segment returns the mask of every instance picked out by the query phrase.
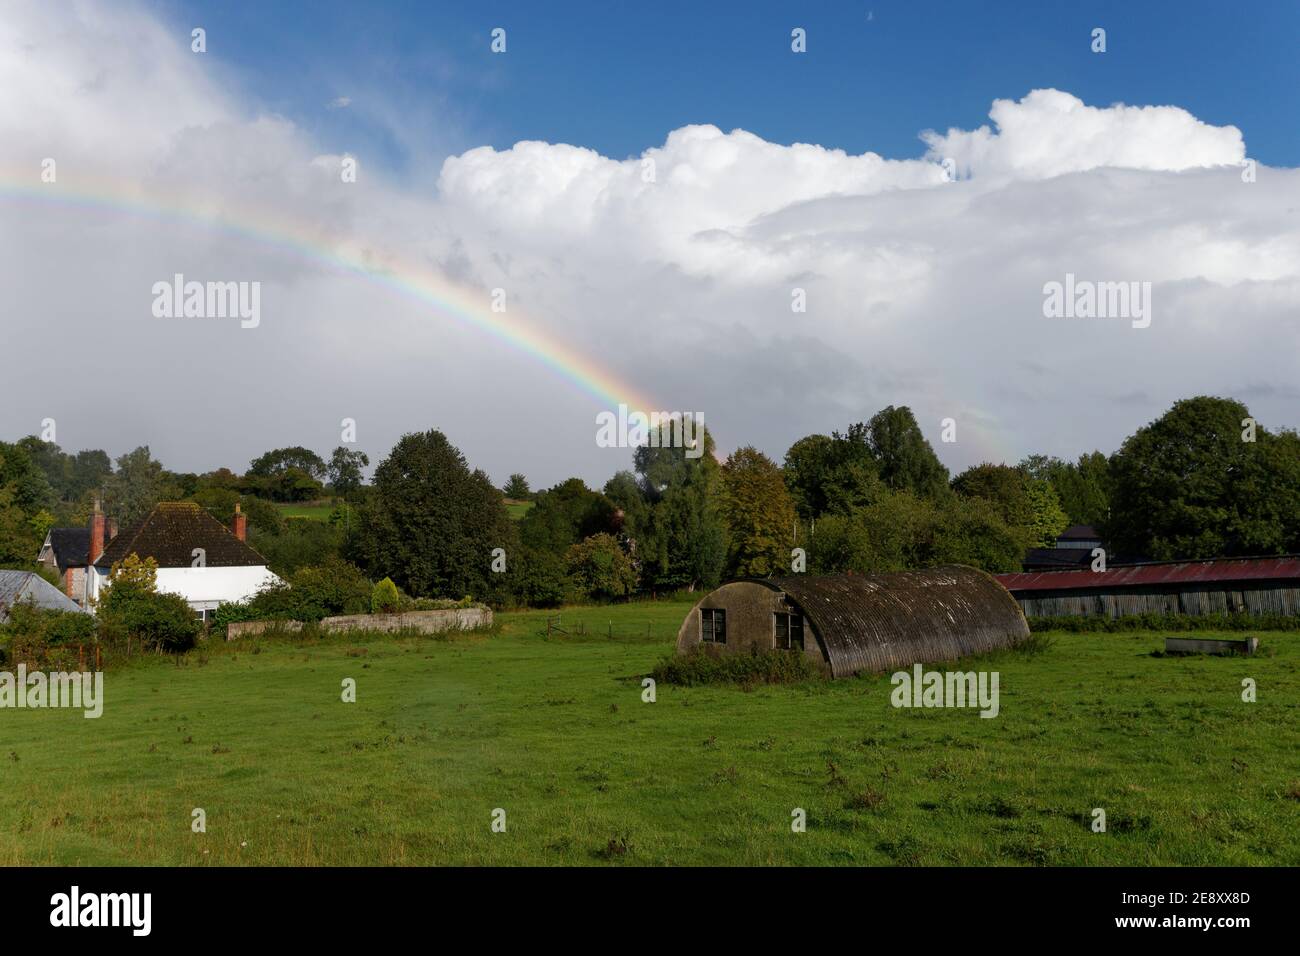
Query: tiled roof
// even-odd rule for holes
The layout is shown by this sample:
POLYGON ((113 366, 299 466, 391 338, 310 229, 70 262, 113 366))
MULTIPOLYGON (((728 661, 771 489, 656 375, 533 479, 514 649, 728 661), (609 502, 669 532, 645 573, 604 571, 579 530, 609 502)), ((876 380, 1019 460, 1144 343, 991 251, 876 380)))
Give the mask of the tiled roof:
POLYGON ((96 568, 104 569, 134 553, 142 559, 153 558, 160 568, 192 567, 194 563, 194 549, 203 548, 207 567, 266 566, 266 559, 237 537, 199 505, 192 502, 170 502, 158 504, 142 521, 118 534, 95 563, 96 568))
POLYGON ((996 575, 998 581, 1010 591, 1105 589, 1129 587, 1194 584, 1241 581, 1300 581, 1300 554, 1271 557, 1210 559, 1201 561, 1159 562, 1110 567, 1107 571, 1075 570, 1030 572, 996 575))
POLYGON ((86 566, 90 540, 90 529, 84 528, 55 528, 50 530, 50 540, 57 566, 61 572, 72 566, 77 567, 86 566))
POLYGON ((1058 535, 1058 539, 1066 539, 1099 540, 1101 536, 1095 527, 1089 525, 1077 524, 1067 528, 1058 535))

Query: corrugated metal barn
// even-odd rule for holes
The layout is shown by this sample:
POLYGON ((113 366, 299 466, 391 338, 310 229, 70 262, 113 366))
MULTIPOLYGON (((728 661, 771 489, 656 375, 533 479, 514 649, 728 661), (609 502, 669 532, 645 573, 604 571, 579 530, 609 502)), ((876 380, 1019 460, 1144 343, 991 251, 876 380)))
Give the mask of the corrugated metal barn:
POLYGON ((677 637, 678 654, 703 645, 723 654, 778 649, 804 653, 835 678, 865 671, 879 672, 926 662, 946 661, 1013 645, 1029 636, 1028 625, 1015 600, 991 575, 965 566, 947 566, 935 569, 871 575, 852 574, 744 580, 725 584, 702 598, 687 615, 677 637))
POLYGON ((1200 615, 1220 613, 1300 615, 1300 556, 1289 556, 1150 563, 1112 567, 1105 571, 1049 571, 998 575, 997 580, 1013 594, 1027 616, 1093 615, 1115 617, 1145 613, 1200 615))

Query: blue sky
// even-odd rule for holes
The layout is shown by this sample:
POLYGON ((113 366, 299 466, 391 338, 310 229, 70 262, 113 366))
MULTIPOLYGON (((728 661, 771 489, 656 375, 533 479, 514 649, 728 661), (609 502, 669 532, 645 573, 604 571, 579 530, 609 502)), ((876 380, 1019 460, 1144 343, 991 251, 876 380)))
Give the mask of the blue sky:
POLYGON ((1205 2, 904 3, 900 2, 592 3, 480 2, 456 5, 415 0, 364 4, 348 0, 233 0, 221 3, 168 1, 157 8, 164 16, 207 28, 211 53, 237 68, 242 86, 261 106, 289 116, 333 149, 365 150, 394 173, 435 165, 447 154, 480 144, 504 148, 523 138, 573 143, 620 159, 661 143, 667 131, 695 122, 749 130, 774 143, 809 142, 857 153, 870 149, 890 157, 920 156, 919 128, 979 127, 995 98, 1017 98, 1039 86, 1066 89, 1090 104, 1177 104, 1207 123, 1241 127, 1251 156, 1269 165, 1300 165, 1300 89, 1296 69, 1300 3, 1267 1, 1240 8, 1205 2), (509 31, 506 55, 489 53, 489 32, 498 25, 509 31), (808 30, 808 54, 791 54, 789 35, 795 25, 808 30), (1090 32, 1096 25, 1107 29, 1107 53, 1091 53, 1090 32), (336 96, 352 99, 347 109, 325 108, 336 96))

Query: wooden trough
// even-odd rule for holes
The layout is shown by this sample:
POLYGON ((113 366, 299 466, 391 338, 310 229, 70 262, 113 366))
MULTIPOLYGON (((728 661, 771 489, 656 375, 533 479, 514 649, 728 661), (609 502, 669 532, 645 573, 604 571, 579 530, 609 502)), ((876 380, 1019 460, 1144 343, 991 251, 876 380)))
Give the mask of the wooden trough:
POLYGON ((1172 654, 1207 654, 1226 655, 1239 654, 1249 656, 1254 654, 1259 644, 1258 638, 1251 637, 1238 640, 1234 639, 1215 639, 1180 637, 1165 637, 1165 652, 1172 654))

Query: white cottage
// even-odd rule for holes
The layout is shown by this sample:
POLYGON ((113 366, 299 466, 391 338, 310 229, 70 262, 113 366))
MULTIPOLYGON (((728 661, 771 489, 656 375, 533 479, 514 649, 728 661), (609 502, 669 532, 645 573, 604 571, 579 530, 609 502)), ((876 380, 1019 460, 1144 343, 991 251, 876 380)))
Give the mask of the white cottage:
POLYGON ((231 529, 227 529, 198 504, 191 502, 168 502, 157 505, 142 521, 116 535, 104 547, 104 517, 97 512, 92 518, 90 540, 90 568, 87 597, 93 601, 107 588, 112 565, 135 553, 141 560, 151 558, 159 565, 156 578, 157 590, 182 595, 199 616, 207 620, 221 603, 244 601, 262 588, 281 580, 267 568, 266 560, 246 543, 246 519, 237 504, 231 529))

